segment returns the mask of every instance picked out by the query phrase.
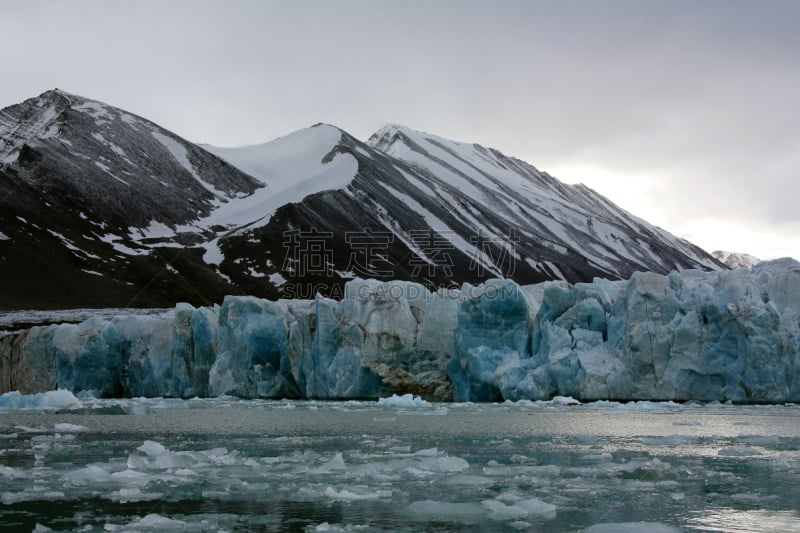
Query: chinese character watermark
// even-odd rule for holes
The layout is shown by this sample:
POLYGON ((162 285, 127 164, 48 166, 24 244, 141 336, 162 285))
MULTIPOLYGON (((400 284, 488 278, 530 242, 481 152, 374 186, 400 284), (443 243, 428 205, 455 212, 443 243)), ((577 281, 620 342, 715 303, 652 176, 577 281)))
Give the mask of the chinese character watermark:
POLYGON ((470 242, 475 246, 470 261, 469 270, 476 272, 478 276, 484 276, 486 268, 490 265, 495 268, 494 272, 504 277, 512 277, 516 269, 515 259, 516 255, 515 246, 521 240, 516 234, 516 229, 511 227, 508 236, 484 235, 481 229, 477 235, 470 237, 470 242))
POLYGON ((346 232, 345 241, 351 250, 346 271, 356 274, 374 278, 385 277, 394 278, 394 270, 385 268, 381 268, 377 265, 382 263, 390 267, 393 266, 387 256, 390 245, 394 243, 394 234, 390 232, 372 232, 369 228, 361 232, 346 232))
POLYGON ((328 240, 333 238, 333 233, 329 231, 325 232, 320 231, 315 228, 306 231, 292 230, 284 232, 283 246, 286 250, 282 270, 297 278, 309 275, 323 275, 332 277, 334 272, 334 261, 333 250, 328 247, 328 240))
POLYGON ((454 264, 450 251, 455 249, 452 240, 453 231, 417 230, 411 230, 409 234, 412 244, 416 248, 415 253, 409 260, 409 264, 412 268, 411 277, 418 277, 424 267, 427 271, 427 275, 432 277, 436 275, 436 270, 440 268, 446 277, 453 278, 452 268, 454 264))
POLYGON ((394 233, 387 231, 373 231, 369 229, 346 232, 344 242, 347 246, 348 259, 344 270, 335 270, 335 259, 342 260, 342 250, 334 247, 334 235, 332 231, 320 231, 316 227, 305 230, 292 230, 283 232, 285 255, 281 270, 296 279, 311 276, 346 279, 355 277, 395 279, 396 275, 396 266, 390 258, 400 256, 396 249, 392 255, 393 246, 402 246, 411 252, 407 265, 412 278, 447 278, 454 282, 455 257, 460 258, 464 256, 469 258, 468 270, 481 279, 487 275, 508 278, 515 274, 516 244, 521 241, 514 228, 510 228, 507 235, 485 234, 482 230, 467 240, 452 230, 439 230, 429 229, 408 231, 406 239, 401 237, 399 243, 394 233))

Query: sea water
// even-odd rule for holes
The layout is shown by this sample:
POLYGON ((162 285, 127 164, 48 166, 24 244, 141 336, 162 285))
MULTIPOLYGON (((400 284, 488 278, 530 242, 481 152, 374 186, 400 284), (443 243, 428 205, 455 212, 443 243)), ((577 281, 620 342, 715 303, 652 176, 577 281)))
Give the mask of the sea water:
POLYGON ((86 400, 62 410, 0 410, 0 529, 94 531, 606 531, 800 531, 800 406, 740 406, 715 404, 631 403, 520 402, 497 404, 437 404, 409 398, 370 402, 258 401, 220 398, 187 400, 162 399, 86 400))

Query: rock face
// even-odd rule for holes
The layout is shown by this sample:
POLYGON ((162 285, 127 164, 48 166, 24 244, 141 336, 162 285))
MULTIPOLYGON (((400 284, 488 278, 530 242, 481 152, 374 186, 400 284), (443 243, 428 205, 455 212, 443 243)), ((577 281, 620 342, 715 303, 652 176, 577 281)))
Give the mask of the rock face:
POLYGON ((107 104, 55 89, 0 111, 0 195, 4 200, 0 216, 0 310, 124 307, 170 307, 181 301, 208 306, 231 294, 276 299, 312 298, 319 293, 339 300, 346 282, 354 277, 409 280, 434 288, 476 284, 495 277, 508 277, 523 285, 548 280, 589 281, 596 276, 623 280, 636 271, 668 272, 690 268, 721 269, 725 267, 702 250, 630 214, 587 187, 567 185, 527 163, 479 145, 456 142, 396 125, 385 126, 364 143, 334 126, 319 124, 260 145, 238 148, 218 148, 191 143, 149 121, 107 104))
POLYGON ((628 281, 597 281, 572 285, 555 281, 521 287, 511 280, 491 280, 478 286, 465 285, 459 290, 431 292, 419 283, 352 280, 340 302, 321 297, 306 301, 269 301, 251 297, 227 297, 221 306, 195 308, 185 303, 162 315, 126 316, 42 327, 0 337, 0 392, 14 390, 29 393, 61 388, 92 391, 102 396, 197 396, 230 394, 248 398, 371 398, 411 392, 432 400, 485 401, 552 398, 556 394, 586 400, 711 400, 743 402, 800 402, 800 262, 785 258, 740 270, 708 273, 694 270, 667 274, 636 273, 628 281))

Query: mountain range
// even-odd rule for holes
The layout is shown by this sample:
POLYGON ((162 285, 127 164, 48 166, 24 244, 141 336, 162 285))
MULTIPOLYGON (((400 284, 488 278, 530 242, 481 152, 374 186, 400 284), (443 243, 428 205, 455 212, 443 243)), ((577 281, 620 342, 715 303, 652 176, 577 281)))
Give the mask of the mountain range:
POLYGON ((355 277, 419 281, 431 288, 452 287, 503 276, 524 284, 547 280, 590 281, 595 277, 623 280, 636 271, 715 270, 727 267, 705 251, 629 213, 585 185, 567 185, 530 164, 481 145, 457 142, 397 125, 384 126, 364 142, 331 125, 318 124, 263 144, 232 149, 192 143, 148 120, 116 107, 55 89, 0 111, 0 305, 0 309, 170 306, 179 301, 205 305, 220 302, 225 294, 249 294, 270 298, 310 298, 318 293, 336 298, 346 281, 355 277))

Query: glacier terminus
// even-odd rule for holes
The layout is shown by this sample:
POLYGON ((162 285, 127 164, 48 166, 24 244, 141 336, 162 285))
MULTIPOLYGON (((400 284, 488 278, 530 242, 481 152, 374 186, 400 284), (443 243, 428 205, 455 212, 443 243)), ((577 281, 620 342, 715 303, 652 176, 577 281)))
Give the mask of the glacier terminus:
POLYGON ((800 402, 800 262, 783 258, 746 269, 709 272, 689 270, 667 274, 635 273, 628 280, 570 284, 559 280, 524 286, 503 278, 433 293, 417 282, 349 280, 341 302, 320 296, 312 300, 269 300, 246 296, 228 296, 221 306, 197 307, 184 303, 160 314, 93 317, 77 324, 39 326, 0 337, 0 392, 34 393, 58 389, 90 393, 97 397, 201 397, 231 395, 244 398, 369 399, 409 393, 437 401, 480 402, 547 399, 566 395, 582 401, 621 400, 731 401, 745 403, 800 402))

